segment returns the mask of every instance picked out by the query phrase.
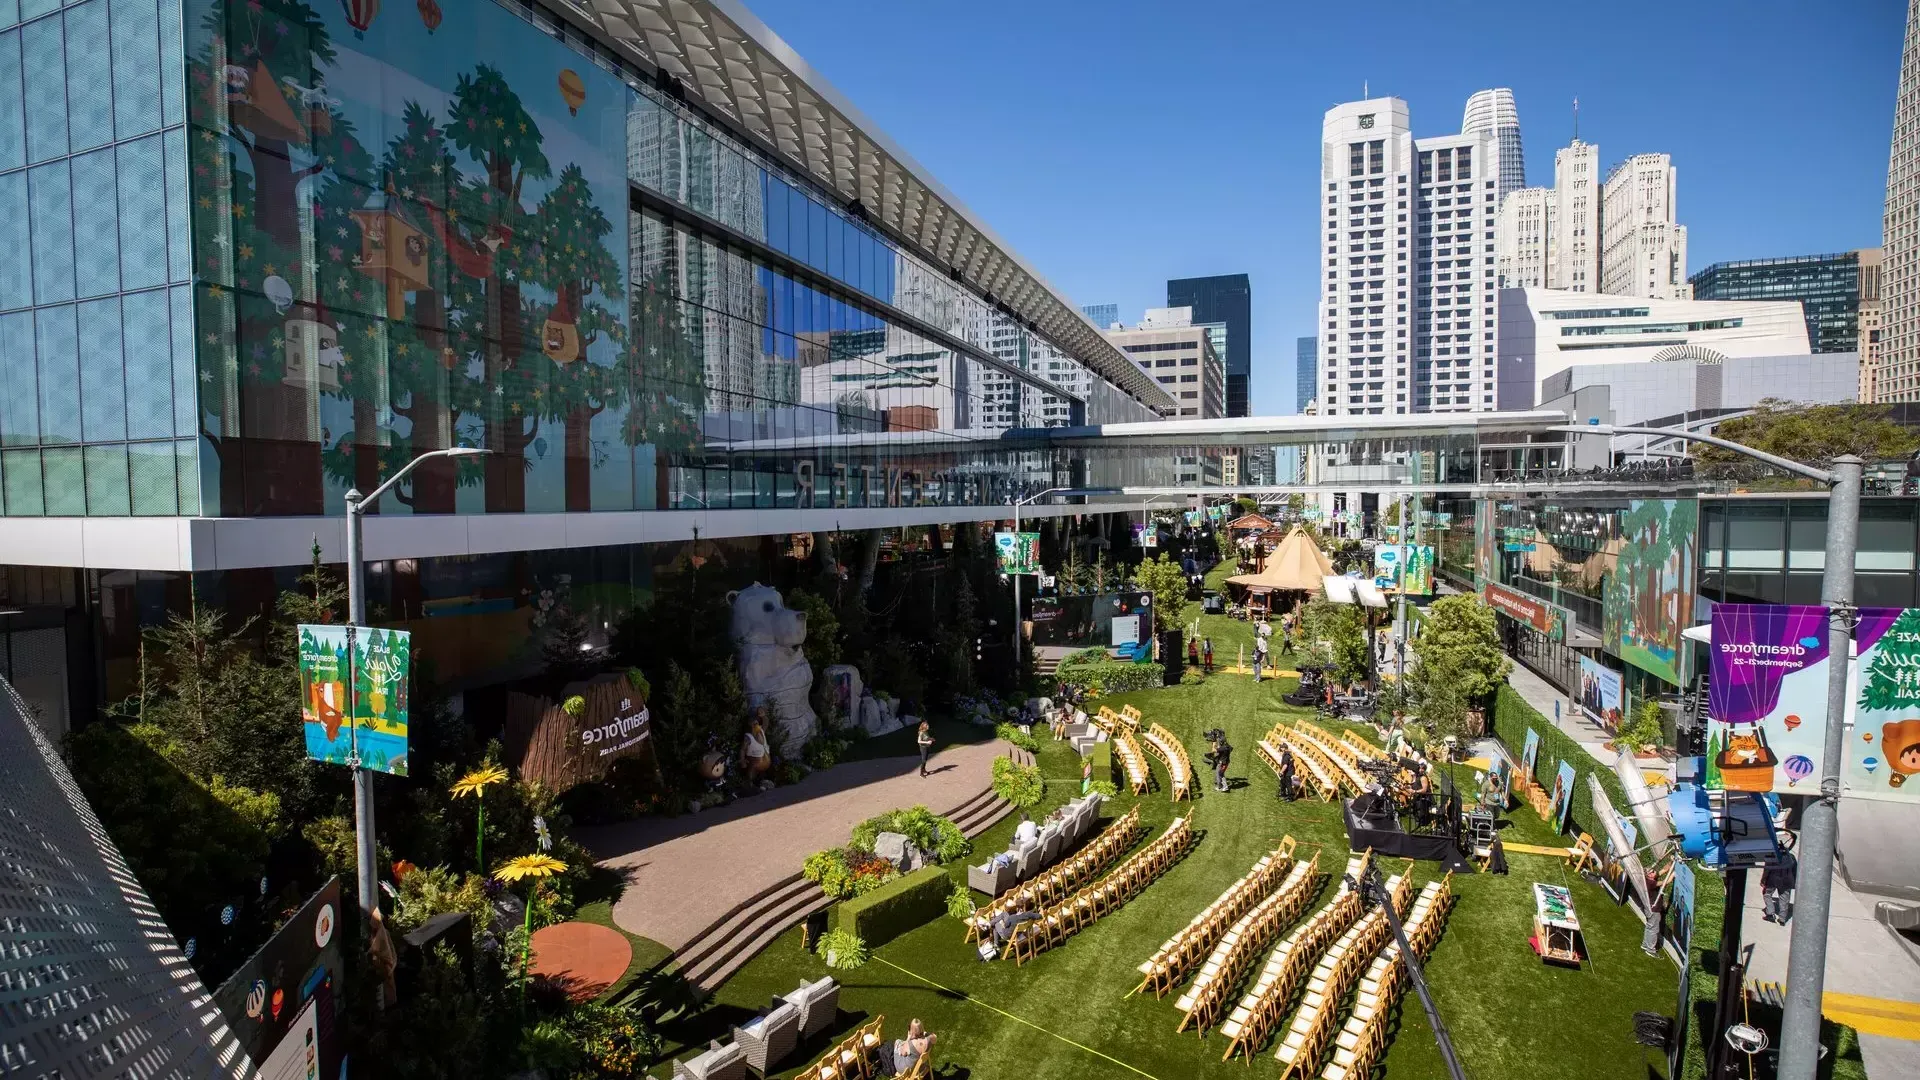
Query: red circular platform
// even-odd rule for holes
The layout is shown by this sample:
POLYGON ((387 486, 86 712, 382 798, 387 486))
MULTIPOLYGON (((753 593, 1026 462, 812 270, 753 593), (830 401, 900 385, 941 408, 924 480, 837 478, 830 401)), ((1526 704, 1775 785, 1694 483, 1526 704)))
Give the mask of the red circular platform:
POLYGON ((632 959, 632 945, 618 930, 592 923, 568 922, 545 927, 535 932, 531 940, 531 970, 534 975, 551 981, 564 988, 575 1001, 588 1001, 601 995, 624 975, 632 959))

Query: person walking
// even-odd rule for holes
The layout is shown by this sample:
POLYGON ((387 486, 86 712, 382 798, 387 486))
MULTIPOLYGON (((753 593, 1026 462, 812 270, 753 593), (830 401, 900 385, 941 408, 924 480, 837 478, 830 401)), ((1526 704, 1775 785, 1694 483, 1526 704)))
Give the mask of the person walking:
POLYGON ((1254 652, 1254 680, 1257 684, 1262 681, 1268 646, 1266 637, 1258 636, 1255 641, 1254 652))
POLYGON ((1196 668, 1200 666, 1200 651, 1198 638, 1189 638, 1187 643, 1188 665, 1196 668))
POLYGON ((1280 750, 1277 773, 1279 784, 1278 798, 1290 802, 1295 799, 1295 765, 1290 747, 1283 745, 1280 750))
POLYGON ((918 727, 916 741, 921 760, 919 776, 924 777, 930 775, 927 767, 931 748, 935 742, 930 730, 930 722, 922 721, 918 727))
POLYGON ((1222 732, 1214 743, 1213 750, 1215 778, 1215 790, 1223 793, 1230 790, 1227 778, 1227 771, 1233 749, 1222 732))
POLYGON ((1791 852, 1791 841, 1782 847, 1776 861, 1768 865, 1762 875, 1763 903, 1763 916, 1766 920, 1785 926, 1792 917, 1793 897, 1797 876, 1797 860, 1791 852))
POLYGON ((1214 663, 1214 652, 1210 637, 1202 638, 1202 653, 1204 674, 1212 675, 1214 663))

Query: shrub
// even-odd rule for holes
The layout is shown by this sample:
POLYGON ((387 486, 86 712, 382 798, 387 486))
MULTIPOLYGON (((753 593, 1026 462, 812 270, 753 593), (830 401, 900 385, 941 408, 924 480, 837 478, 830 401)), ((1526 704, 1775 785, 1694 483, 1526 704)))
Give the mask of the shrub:
POLYGON ((1653 700, 1644 700, 1634 712, 1631 719, 1622 724, 1615 737, 1615 744, 1633 753, 1637 753, 1659 745, 1662 735, 1662 711, 1659 703, 1653 700))
POLYGON ((1025 808, 1039 803, 1044 796, 1045 784, 1038 767, 1033 765, 1020 765, 1008 758, 996 758, 992 767, 992 787, 996 794, 1014 807, 1025 808))
POLYGON ((870 954, 864 942, 856 935, 846 929, 834 928, 822 935, 816 945, 816 952, 829 967, 842 970, 856 969, 864 965, 870 954))
POLYGON ((955 883, 948 895, 946 902, 946 911, 950 917, 961 920, 967 919, 977 911, 977 906, 968 887, 955 883))
POLYGON ((881 832, 896 832, 905 835, 935 862, 945 864, 960 860, 972 852, 972 845, 961 829, 949 819, 933 813, 923 804, 909 808, 891 811, 875 816, 855 826, 850 835, 850 847, 863 852, 871 852, 881 832))
POLYGON ((893 880, 871 892, 839 904, 835 912, 835 927, 850 933, 870 947, 876 947, 940 916, 947 907, 953 883, 945 868, 929 866, 893 880))
POLYGON ((651 692, 651 685, 640 668, 632 667, 625 672, 627 680, 640 698, 644 701, 649 699, 651 692))
POLYGON ((898 876, 891 864, 867 852, 852 848, 822 850, 809 856, 803 864, 802 877, 816 883, 830 898, 839 899, 862 895, 880 887, 898 876))
POLYGON ((1033 736, 1022 732, 1019 727, 1013 724, 1003 722, 996 725, 996 733, 997 737, 1029 753, 1039 753, 1039 740, 1033 736))
POLYGON ((1182 685, 1196 685, 1205 681, 1205 677, 1199 668, 1188 667, 1184 669, 1181 679, 1182 685))
POLYGON ((1097 782, 1111 779, 1113 775, 1113 752, 1111 740, 1101 740, 1093 745, 1090 752, 1093 779, 1097 782))
POLYGON ((571 717, 577 719, 583 715, 586 705, 584 697, 579 695, 574 695, 565 699, 561 708, 571 717))
POLYGON ((1055 674, 1062 685, 1076 687, 1094 694, 1107 694, 1159 688, 1164 684, 1164 668, 1159 664, 1122 662, 1111 659, 1099 650, 1089 650, 1063 661, 1055 674))
POLYGON ((1114 781, 1103 779, 1096 779, 1091 782, 1090 791, 1108 798, 1115 797, 1118 793, 1118 789, 1114 781))

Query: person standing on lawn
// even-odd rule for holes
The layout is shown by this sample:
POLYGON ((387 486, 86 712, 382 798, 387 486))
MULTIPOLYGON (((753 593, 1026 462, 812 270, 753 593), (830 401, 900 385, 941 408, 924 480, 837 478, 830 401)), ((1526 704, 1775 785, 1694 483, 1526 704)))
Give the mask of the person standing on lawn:
POLYGON ((930 722, 922 721, 918 728, 916 740, 921 760, 919 776, 924 777, 929 775, 927 766, 931 749, 935 741, 930 730, 930 722))
POLYGON ((1210 637, 1202 638, 1202 651, 1204 671, 1206 675, 1211 675, 1213 671, 1214 659, 1214 654, 1210 637))

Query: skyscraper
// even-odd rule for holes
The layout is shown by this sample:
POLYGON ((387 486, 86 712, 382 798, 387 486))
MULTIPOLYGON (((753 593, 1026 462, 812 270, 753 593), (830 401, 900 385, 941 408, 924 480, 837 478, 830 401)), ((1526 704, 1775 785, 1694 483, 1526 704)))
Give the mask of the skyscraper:
POLYGON ((1247 274, 1235 274, 1188 279, 1169 280, 1167 284, 1167 307, 1192 307, 1192 322, 1196 324, 1224 323, 1226 327, 1226 350, 1222 358, 1226 374, 1226 415, 1230 417, 1248 416, 1250 403, 1251 321, 1250 283, 1247 274))
POLYGON ((1883 229, 1882 328, 1872 390, 1876 401, 1892 402, 1920 400, 1920 0, 1910 0, 1890 155, 1888 185, 1883 229))
POLYGON ((1603 185, 1601 205, 1601 259, 1599 292, 1653 299, 1688 299, 1692 292, 1686 274, 1686 229, 1676 222, 1677 173, 1668 154, 1650 153, 1633 155, 1610 170, 1603 185))
POLYGON ((1816 353, 1861 352, 1863 365, 1868 360, 1862 339, 1871 304, 1877 301, 1876 283, 1871 280, 1878 272, 1880 251, 1872 249, 1842 253, 1807 255, 1714 263, 1689 278, 1694 300, 1797 300, 1802 304, 1811 350, 1816 353))
POLYGON ((1317 388, 1318 337, 1304 336, 1297 339, 1297 373, 1295 413, 1303 412, 1308 403, 1314 400, 1317 388))
POLYGON ((1602 196, 1597 145, 1576 139, 1555 153, 1554 205, 1550 212, 1554 232, 1548 241, 1551 259, 1547 287, 1578 292, 1600 292, 1600 259, 1601 241, 1600 212, 1602 196))
POLYGON ((1469 98, 1465 108, 1461 130, 1463 134, 1484 132, 1494 135, 1498 162, 1496 181, 1496 207, 1509 193, 1525 187, 1525 167, 1519 118, 1512 91, 1506 87, 1478 91, 1469 98))
POLYGON ((1101 330, 1109 329, 1119 320, 1118 311, 1118 305, 1114 303, 1082 305, 1081 309, 1082 313, 1101 330))

